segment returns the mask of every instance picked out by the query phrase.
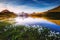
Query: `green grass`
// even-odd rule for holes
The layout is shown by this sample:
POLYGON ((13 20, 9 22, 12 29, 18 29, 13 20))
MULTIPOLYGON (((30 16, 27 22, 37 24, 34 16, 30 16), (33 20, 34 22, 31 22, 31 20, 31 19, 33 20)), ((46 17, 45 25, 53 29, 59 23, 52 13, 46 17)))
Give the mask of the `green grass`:
POLYGON ((60 40, 60 34, 52 33, 53 32, 48 29, 43 27, 36 27, 38 26, 34 27, 30 26, 31 27, 27 26, 20 25, 18 26, 14 26, 8 23, 4 22, 0 22, 0 40, 60 40))

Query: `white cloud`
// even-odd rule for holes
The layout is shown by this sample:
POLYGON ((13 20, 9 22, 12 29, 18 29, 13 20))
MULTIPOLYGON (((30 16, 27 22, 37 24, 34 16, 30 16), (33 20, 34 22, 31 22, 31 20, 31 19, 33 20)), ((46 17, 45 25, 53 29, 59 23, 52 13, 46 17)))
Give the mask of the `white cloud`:
POLYGON ((4 10, 6 8, 5 5, 6 4, 0 3, 0 11, 4 10))
MULTIPOLYGON (((51 8, 50 7, 48 8, 49 7, 45 8, 35 8, 24 5, 16 6, 8 4, 7 5, 3 3, 0 3, 0 11, 4 10, 5 9, 6 9, 13 12, 17 13, 24 12, 28 13, 37 12, 42 12, 47 10, 51 8)), ((53 8, 53 7, 52 6, 52 8, 53 8)))
POLYGON ((10 5, 8 3, 8 5, 1 3, 0 4, 0 11, 5 10, 3 9, 7 9, 11 11, 16 13, 23 12, 29 12, 27 13, 35 12, 42 11, 42 10, 35 8, 30 7, 25 5, 16 6, 10 5))
POLYGON ((34 2, 39 3, 43 5, 50 5, 50 4, 45 2, 45 1, 33 0, 34 2))

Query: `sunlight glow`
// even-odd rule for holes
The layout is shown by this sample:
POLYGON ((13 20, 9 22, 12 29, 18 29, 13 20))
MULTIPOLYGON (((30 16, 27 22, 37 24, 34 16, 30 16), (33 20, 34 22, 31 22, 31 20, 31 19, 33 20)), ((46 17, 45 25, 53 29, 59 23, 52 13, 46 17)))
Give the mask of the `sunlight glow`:
MULTIPOLYGON (((24 5, 16 6, 9 4, 0 3, 0 12, 3 10, 7 9, 8 10, 17 14, 21 13, 22 12, 29 13, 38 12, 42 12, 46 11, 50 9, 50 7, 46 8, 35 8, 24 5), (45 9, 45 10, 44 11, 44 9, 45 9)), ((53 7, 52 6, 52 8, 53 8, 53 7)))

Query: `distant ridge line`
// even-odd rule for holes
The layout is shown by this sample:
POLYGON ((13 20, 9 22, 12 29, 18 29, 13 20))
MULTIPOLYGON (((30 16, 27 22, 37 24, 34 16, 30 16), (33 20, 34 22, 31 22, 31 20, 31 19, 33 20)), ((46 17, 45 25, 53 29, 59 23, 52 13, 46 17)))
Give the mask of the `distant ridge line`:
POLYGON ((47 11, 48 12, 60 12, 60 6, 58 6, 52 9, 47 11))

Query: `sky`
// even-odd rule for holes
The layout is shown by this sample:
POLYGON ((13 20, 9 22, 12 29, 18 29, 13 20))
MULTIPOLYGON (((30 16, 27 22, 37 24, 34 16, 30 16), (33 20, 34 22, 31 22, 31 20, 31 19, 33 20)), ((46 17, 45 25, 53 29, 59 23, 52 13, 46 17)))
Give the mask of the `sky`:
POLYGON ((43 12, 53 8, 59 6, 60 4, 60 0, 0 0, 0 11, 4 10, 5 9, 6 9, 13 12, 17 13, 24 12, 28 13, 37 12, 43 12))

